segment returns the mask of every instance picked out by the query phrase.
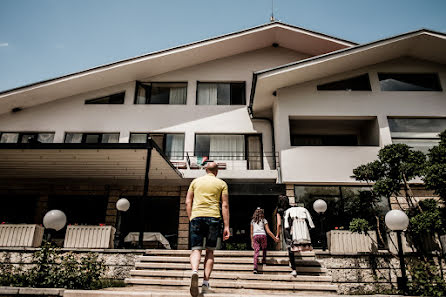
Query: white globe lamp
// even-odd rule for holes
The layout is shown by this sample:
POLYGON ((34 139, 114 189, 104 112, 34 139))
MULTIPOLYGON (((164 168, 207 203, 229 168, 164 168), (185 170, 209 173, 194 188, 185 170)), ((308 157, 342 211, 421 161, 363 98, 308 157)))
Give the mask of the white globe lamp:
POLYGON ((46 213, 43 219, 43 224, 46 229, 52 229, 58 231, 62 229, 65 225, 67 221, 66 215, 62 211, 58 210, 50 210, 50 211, 46 213))
POLYGON ((401 231, 406 230, 409 224, 409 219, 408 217, 403 211, 399 210, 391 210, 386 214, 385 218, 385 222, 388 228, 392 230, 393 231, 401 231))
POLYGON ((116 229, 114 243, 114 247, 117 248, 121 247, 122 243, 121 224, 122 216, 121 212, 126 212, 130 207, 130 203, 128 199, 124 198, 120 198, 116 203, 116 207, 118 211, 116 229))
POLYGON ((320 214, 325 213, 325 212, 327 209, 327 204, 324 200, 320 199, 317 199, 313 204, 313 208, 316 212, 320 214))
POLYGON ((121 198, 116 202, 116 206, 117 210, 126 212, 130 207, 130 202, 125 198, 121 198))
POLYGON ((401 232, 407 228, 409 224, 409 219, 407 215, 403 211, 399 210, 391 210, 386 214, 385 219, 386 226, 391 230, 396 232, 397 237, 398 251, 399 262, 400 262, 401 277, 398 277, 398 288, 403 291, 406 296, 408 291, 407 286, 407 280, 403 248, 402 241, 402 237, 401 232))

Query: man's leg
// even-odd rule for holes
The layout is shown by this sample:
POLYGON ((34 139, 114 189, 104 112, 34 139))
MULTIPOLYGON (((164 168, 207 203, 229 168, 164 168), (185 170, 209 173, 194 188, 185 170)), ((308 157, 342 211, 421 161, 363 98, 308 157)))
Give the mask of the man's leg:
POLYGON ((191 248, 192 250, 190 256, 190 260, 192 271, 191 281, 190 288, 190 293, 192 297, 197 297, 199 293, 198 284, 198 272, 199 266, 201 259, 201 251, 203 244, 203 237, 202 222, 201 218, 193 218, 190 223, 190 232, 191 248))
POLYGON ((200 262, 201 260, 201 250, 197 250, 199 249, 195 250, 192 250, 190 257, 190 261, 192 269, 192 271, 198 271, 200 262))
POLYGON ((209 281, 211 273, 212 273, 214 262, 214 255, 213 250, 206 250, 206 255, 204 261, 204 279, 205 281, 209 281))

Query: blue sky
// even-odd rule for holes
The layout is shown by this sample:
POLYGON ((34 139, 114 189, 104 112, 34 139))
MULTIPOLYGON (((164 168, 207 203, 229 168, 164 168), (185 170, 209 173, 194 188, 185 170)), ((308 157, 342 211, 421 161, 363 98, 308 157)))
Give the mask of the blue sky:
MULTIPOLYGON (((268 22, 271 11, 271 0, 189 0, 69 0, 0 0, 0 91, 51 78, 159 50, 253 27, 268 22)), ((279 21, 359 43, 365 43, 419 29, 424 28, 446 33, 446 0, 274 0, 274 14, 279 21)))

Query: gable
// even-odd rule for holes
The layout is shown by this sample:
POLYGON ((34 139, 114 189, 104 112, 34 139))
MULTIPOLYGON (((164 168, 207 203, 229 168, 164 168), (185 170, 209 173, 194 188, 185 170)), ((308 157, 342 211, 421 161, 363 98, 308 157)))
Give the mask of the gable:
POLYGON ((271 108, 274 101, 273 93, 279 89, 294 85, 316 80, 376 64, 408 56, 414 58, 428 61, 439 64, 446 64, 446 57, 443 52, 446 52, 446 35, 439 33, 426 30, 422 30, 367 44, 356 46, 289 64, 255 73, 254 76, 249 109, 258 116, 271 116, 271 108))
POLYGON ((352 46, 353 43, 318 33, 276 22, 249 29, 194 43, 125 60, 57 78, 6 91, 0 93, 0 113, 7 112, 17 107, 23 108, 82 93, 87 92, 153 76, 210 61, 270 46, 274 44, 313 56, 318 55, 352 46))

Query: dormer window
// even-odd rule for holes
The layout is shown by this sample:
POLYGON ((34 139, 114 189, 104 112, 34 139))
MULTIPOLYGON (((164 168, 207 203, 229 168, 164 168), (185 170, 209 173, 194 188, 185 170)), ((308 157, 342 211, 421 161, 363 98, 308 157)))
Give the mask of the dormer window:
POLYGON ((85 104, 124 104, 125 92, 120 92, 122 93, 119 93, 102 97, 93 99, 85 100, 85 104))
POLYGON ((442 91, 439 78, 437 73, 378 73, 380 85, 382 91, 442 91))
POLYGON ((224 83, 204 82, 197 82, 197 105, 246 105, 245 94, 245 83, 243 82, 224 83))
POLYGON ((342 80, 330 82, 325 84, 317 85, 317 90, 322 91, 371 91, 371 87, 369 77, 367 73, 362 75, 342 80))
POLYGON ((137 82, 136 87, 136 93, 135 104, 163 104, 182 105, 186 105, 187 93, 187 83, 179 82, 153 82, 149 83, 137 82))

